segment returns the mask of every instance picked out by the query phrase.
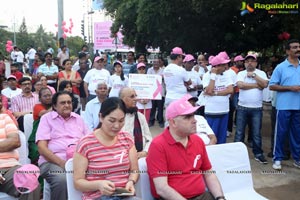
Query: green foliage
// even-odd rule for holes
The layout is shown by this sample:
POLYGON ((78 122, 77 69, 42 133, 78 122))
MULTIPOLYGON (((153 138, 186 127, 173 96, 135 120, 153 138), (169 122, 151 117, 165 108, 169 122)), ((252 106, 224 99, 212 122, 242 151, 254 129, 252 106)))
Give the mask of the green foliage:
MULTIPOLYGON (((124 43, 130 46, 134 46, 137 52, 141 52, 145 51, 145 46, 160 47, 161 50, 169 52, 174 46, 182 46, 185 52, 204 52, 215 53, 225 50, 229 53, 235 52, 239 53, 254 50, 258 51, 264 49, 271 48, 275 52, 282 43, 277 36, 284 31, 290 32, 292 38, 299 38, 299 33, 298 28, 300 23, 298 14, 276 15, 269 14, 265 11, 256 9, 253 13, 240 16, 241 0, 235 0, 214 1, 194 0, 124 0, 104 0, 104 6, 108 14, 114 18, 114 22, 111 30, 114 33, 120 29, 124 36, 124 43)), ((270 3, 270 0, 261 0, 260 3, 270 3)), ((275 0, 271 3, 282 3, 282 0, 275 0)), ((291 2, 297 3, 299 1, 291 0, 291 2)), ((247 1, 251 6, 252 1, 247 1)))
MULTIPOLYGON (((57 53, 57 42, 56 38, 58 37, 54 35, 55 34, 49 32, 49 33, 45 32, 45 30, 42 25, 40 25, 35 33, 28 33, 25 19, 24 17, 22 23, 16 33, 17 46, 23 51, 24 55, 25 54, 30 46, 31 45, 36 49, 39 47, 41 47, 43 51, 46 51, 48 47, 46 46, 50 45, 57 53)), ((66 43, 68 47, 70 50, 70 55, 73 56, 71 55, 77 56, 78 52, 80 51, 82 46, 84 43, 83 39, 81 37, 75 36, 77 37, 69 37, 66 39, 66 43)), ((0 28, 0 51, 3 55, 7 56, 10 54, 6 51, 5 44, 6 46, 6 41, 9 40, 13 41, 14 35, 14 33, 0 28)))

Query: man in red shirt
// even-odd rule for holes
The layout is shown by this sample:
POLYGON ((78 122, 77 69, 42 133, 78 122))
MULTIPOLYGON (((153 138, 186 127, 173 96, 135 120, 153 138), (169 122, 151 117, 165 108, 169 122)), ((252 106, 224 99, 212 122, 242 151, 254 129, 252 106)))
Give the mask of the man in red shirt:
POLYGON ((20 72, 18 68, 18 65, 16 63, 12 63, 14 64, 11 64, 10 69, 11 67, 11 75, 15 76, 17 81, 17 82, 23 77, 23 73, 20 72))
POLYGON ((213 172, 203 141, 195 134, 196 130, 196 121, 194 117, 194 112, 200 107, 194 107, 184 98, 172 102, 166 109, 166 118, 170 125, 158 136, 154 138, 150 146, 146 160, 148 168, 148 172, 150 179, 151 192, 155 199, 175 199, 179 200, 184 199, 203 199, 212 200, 216 199, 221 200, 225 199, 222 189, 217 177, 213 172), (209 191, 206 191, 206 185, 207 187, 209 191))

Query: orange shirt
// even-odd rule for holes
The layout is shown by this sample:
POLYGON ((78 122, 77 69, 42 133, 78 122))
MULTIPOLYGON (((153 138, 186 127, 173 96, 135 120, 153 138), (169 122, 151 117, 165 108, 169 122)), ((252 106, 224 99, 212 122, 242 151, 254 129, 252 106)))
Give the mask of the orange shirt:
MULTIPOLYGON (((11 118, 6 114, 0 114, 0 141, 2 141, 6 140, 8 135, 10 134, 17 133, 18 135, 18 129, 11 118)), ((19 165, 18 159, 19 161, 19 155, 17 150, 15 148, 14 150, 7 152, 0 152, 0 169, 14 166, 19 165)))

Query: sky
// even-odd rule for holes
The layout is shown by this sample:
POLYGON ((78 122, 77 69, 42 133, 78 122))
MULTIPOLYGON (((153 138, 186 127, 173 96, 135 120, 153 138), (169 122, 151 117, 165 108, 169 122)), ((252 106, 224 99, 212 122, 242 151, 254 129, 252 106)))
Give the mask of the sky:
MULTIPOLYGON (((13 31, 14 22, 15 20, 15 25, 17 31, 21 24, 24 16, 28 31, 29 32, 36 32, 36 31, 40 24, 42 24, 46 32, 51 32, 55 34, 57 32, 57 28, 55 26, 58 22, 58 15, 57 0, 6 0, 2 7, 0 14, 0 25, 8 26, 7 30, 13 31)), ((74 25, 73 27, 71 36, 80 36, 80 24, 83 17, 84 10, 83 5, 83 0, 64 0, 64 21, 66 21, 66 27, 70 27, 70 22, 69 20, 71 17, 74 25)), ((70 36, 70 34, 67 35, 70 36)))

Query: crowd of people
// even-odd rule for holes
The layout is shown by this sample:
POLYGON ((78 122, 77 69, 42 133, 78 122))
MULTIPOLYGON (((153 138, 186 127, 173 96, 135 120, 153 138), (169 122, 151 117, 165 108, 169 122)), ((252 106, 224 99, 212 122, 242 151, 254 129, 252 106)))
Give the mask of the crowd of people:
MULTIPOLYGON (((259 67, 258 55, 253 53, 231 57, 224 51, 215 55, 201 54, 196 58, 191 54, 185 54, 181 47, 171 49, 169 65, 163 57, 155 58, 152 63, 148 63, 145 54, 138 54, 135 61, 134 52, 128 52, 126 61, 118 60, 110 63, 108 54, 103 53, 98 55, 91 61, 85 44, 78 54, 78 59, 74 61, 70 60, 67 47, 63 45, 55 58, 51 47, 42 55, 31 47, 27 55, 29 59, 28 74, 19 58, 20 51, 16 46, 11 56, 11 73, 2 83, 0 109, 1 124, 0 141, 0 191, 22 199, 29 199, 41 192, 39 187, 32 187, 28 194, 15 189, 14 172, 21 167, 16 149, 20 146, 19 134, 24 133, 24 119, 26 115, 33 115, 33 128, 28 140, 29 156, 31 164, 39 167, 41 177, 49 183, 51 191, 51 199, 68 199, 64 164, 69 159, 74 157, 74 186, 83 193, 82 199, 122 199, 114 196, 117 188, 124 188, 131 194, 135 193, 134 185, 138 180, 138 159, 146 157, 152 195, 157 199, 225 199, 221 186, 216 176, 211 172, 212 168, 205 149, 206 145, 226 144, 227 137, 231 135, 235 126, 234 142, 244 142, 248 125, 248 137, 255 159, 262 164, 268 164, 263 151, 261 130, 263 117, 263 97, 265 88, 269 88, 273 107, 272 128, 272 149, 267 155, 273 159, 273 168, 281 171, 281 162, 292 155, 295 167, 300 168, 300 138, 297 133, 300 123, 300 83, 299 61, 300 49, 299 40, 290 40, 286 45, 286 59, 277 66, 272 73, 267 73, 259 67), (128 87, 129 73, 160 75, 163 81, 162 100, 140 99, 133 88, 128 87), (157 121, 160 128, 165 128, 160 135, 153 139, 150 127, 154 126, 157 121), (197 175, 191 171, 202 171, 197 175)), ((140 199, 130 195, 126 199, 140 199)))

